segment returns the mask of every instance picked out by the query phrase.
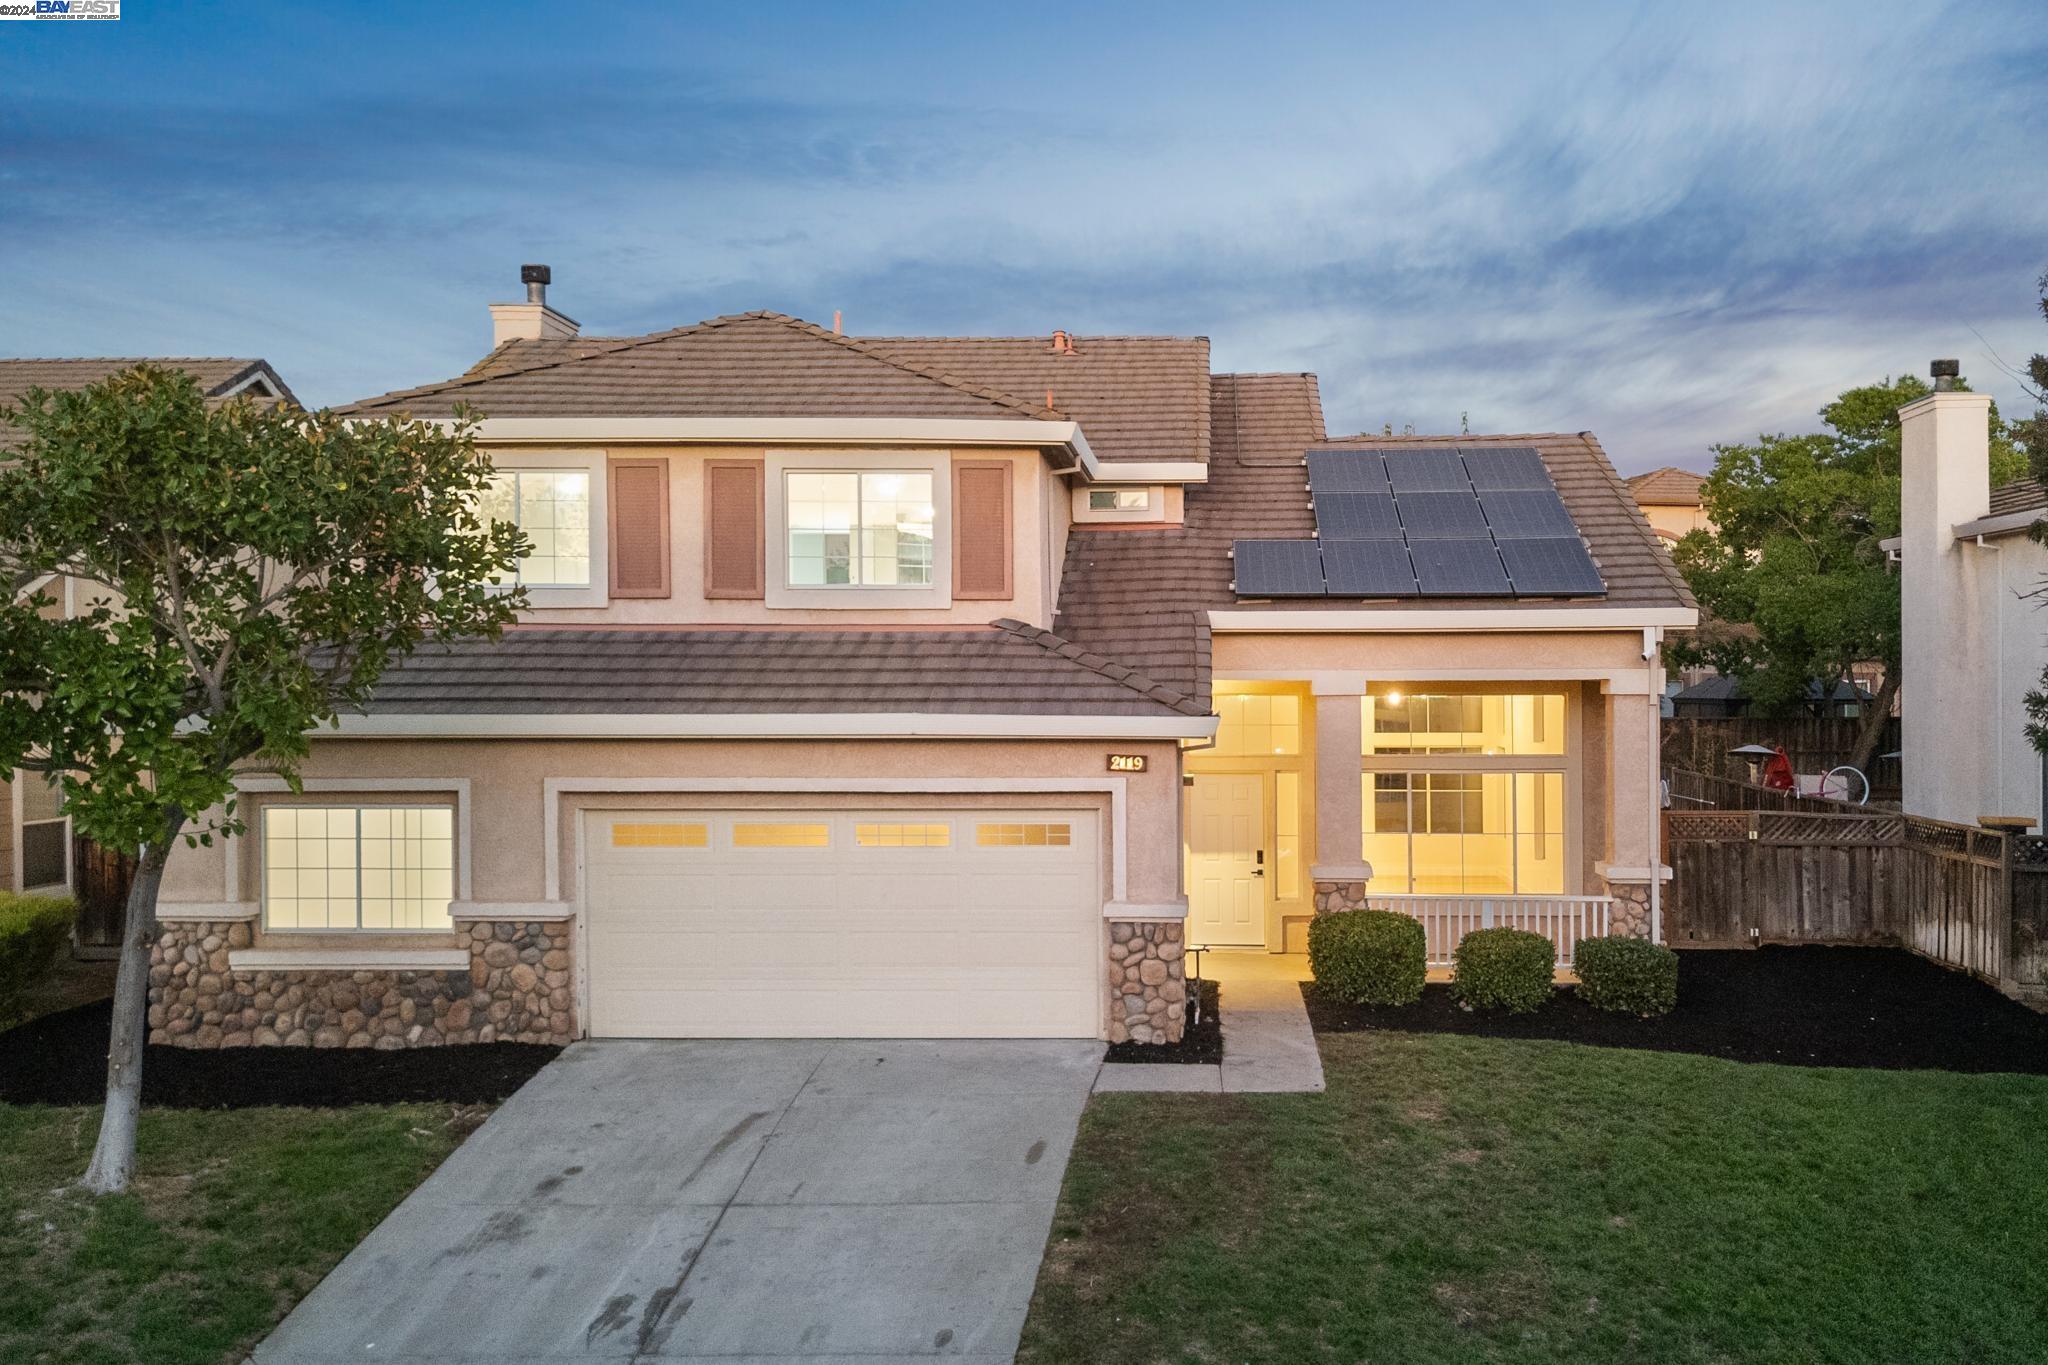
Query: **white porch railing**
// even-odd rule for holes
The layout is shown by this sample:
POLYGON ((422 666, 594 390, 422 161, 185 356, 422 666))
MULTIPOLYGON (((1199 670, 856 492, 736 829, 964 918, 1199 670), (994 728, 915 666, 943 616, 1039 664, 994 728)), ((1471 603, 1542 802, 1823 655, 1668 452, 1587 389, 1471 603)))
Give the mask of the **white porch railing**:
POLYGON ((1481 928, 1512 927, 1545 935, 1556 947, 1558 969, 1570 969, 1580 939, 1607 935, 1613 898, 1602 896, 1518 895, 1441 896, 1404 894, 1367 894, 1365 908, 1411 915, 1423 924, 1427 941, 1427 966, 1450 969, 1458 942, 1467 934, 1481 928))

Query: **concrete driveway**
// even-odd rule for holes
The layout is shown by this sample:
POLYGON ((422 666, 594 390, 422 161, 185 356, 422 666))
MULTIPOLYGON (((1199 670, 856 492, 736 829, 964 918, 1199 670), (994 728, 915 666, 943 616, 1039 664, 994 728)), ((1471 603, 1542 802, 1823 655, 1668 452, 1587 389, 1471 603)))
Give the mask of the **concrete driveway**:
POLYGON ((536 1362, 696 1359, 838 1362, 943 1358, 1009 1362, 1014 1355, 1076 1126, 1102 1055, 1099 1041, 599 1041, 574 1046, 527 1084, 331 1273, 254 1354, 259 1365, 326 1365, 341 1361, 536 1362))

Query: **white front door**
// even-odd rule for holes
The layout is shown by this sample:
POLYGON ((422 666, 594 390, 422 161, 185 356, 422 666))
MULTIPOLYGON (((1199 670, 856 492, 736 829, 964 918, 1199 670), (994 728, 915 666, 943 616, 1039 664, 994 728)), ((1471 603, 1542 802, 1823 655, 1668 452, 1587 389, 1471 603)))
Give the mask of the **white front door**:
POLYGON ((1262 778, 1257 775, 1195 775, 1189 784, 1186 823, 1188 834, 1189 941, 1194 944, 1212 946, 1263 946, 1265 942, 1266 873, 1263 856, 1262 778))

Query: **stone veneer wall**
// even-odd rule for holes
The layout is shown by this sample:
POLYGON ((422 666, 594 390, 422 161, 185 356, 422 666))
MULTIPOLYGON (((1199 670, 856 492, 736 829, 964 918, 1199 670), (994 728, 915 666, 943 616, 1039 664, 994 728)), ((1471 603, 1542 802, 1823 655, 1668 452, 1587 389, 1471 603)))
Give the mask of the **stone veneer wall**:
POLYGON ((1645 883, 1623 882, 1608 882, 1608 894, 1614 899, 1610 910, 1609 933, 1618 936, 1648 938, 1651 930, 1649 886, 1645 883))
POLYGON ((1346 881, 1316 880, 1313 884, 1313 906, 1316 916, 1366 908, 1366 895, 1367 883, 1363 881, 1346 881))
POLYGON ((1183 1037, 1186 995, 1183 923, 1167 921, 1111 921, 1107 963, 1109 1042, 1176 1043, 1183 1037))
POLYGON ((166 923, 152 952, 149 995, 150 1042, 195 1048, 257 1046, 371 1047, 387 1050, 455 1043, 567 1043, 575 1037, 571 926, 569 922, 481 921, 459 927, 471 956, 468 970, 232 970, 229 951, 250 948, 253 928, 247 921, 166 923))

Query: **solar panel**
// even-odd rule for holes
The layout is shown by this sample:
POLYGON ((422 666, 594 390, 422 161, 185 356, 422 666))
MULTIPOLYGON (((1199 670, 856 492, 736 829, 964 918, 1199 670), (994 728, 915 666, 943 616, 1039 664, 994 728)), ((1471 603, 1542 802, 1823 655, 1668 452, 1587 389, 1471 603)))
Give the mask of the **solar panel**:
POLYGON ((1410 542, 1419 539, 1451 539, 1485 537, 1488 529, 1478 501, 1469 489, 1463 493, 1441 492, 1401 493, 1396 499, 1403 529, 1410 542))
POLYGON ((1402 537, 1402 528, 1393 495, 1385 493, 1343 493, 1327 494, 1318 492, 1312 500, 1318 535, 1323 541, 1389 539, 1399 541, 1402 537))
POLYGON ((1235 589, 1240 596, 1322 596, 1325 590, 1320 548, 1315 541, 1240 540, 1233 543, 1235 589))
POLYGON ((1441 450, 1391 451, 1385 453, 1386 470, 1396 494, 1439 491, 1470 491, 1470 480, 1456 450, 1447 447, 1441 450))
POLYGON ((1553 488, 1553 483, 1538 452, 1530 447, 1462 447, 1460 452, 1473 485, 1480 490, 1540 490, 1553 488))
POLYGON ((1481 491, 1479 499, 1495 537, 1502 540, 1535 538, 1578 537, 1578 528, 1554 489, 1518 491, 1481 491))
POLYGON ((1575 535, 1564 537, 1505 540, 1499 545, 1517 596, 1560 596, 1605 595, 1606 586, 1584 543, 1575 535))
POLYGON ((1311 490, 1316 494, 1354 492, 1388 492, 1388 485, 1385 470, 1380 455, 1370 451, 1311 451, 1307 455, 1311 490))
POLYGON ((1330 541, 1323 546, 1323 558, 1330 596, 1413 596, 1417 594, 1417 582, 1407 547, 1398 540, 1330 541))
POLYGON ((1490 538, 1415 540, 1409 547, 1421 594, 1426 596, 1509 595, 1512 591, 1499 552, 1490 538))

